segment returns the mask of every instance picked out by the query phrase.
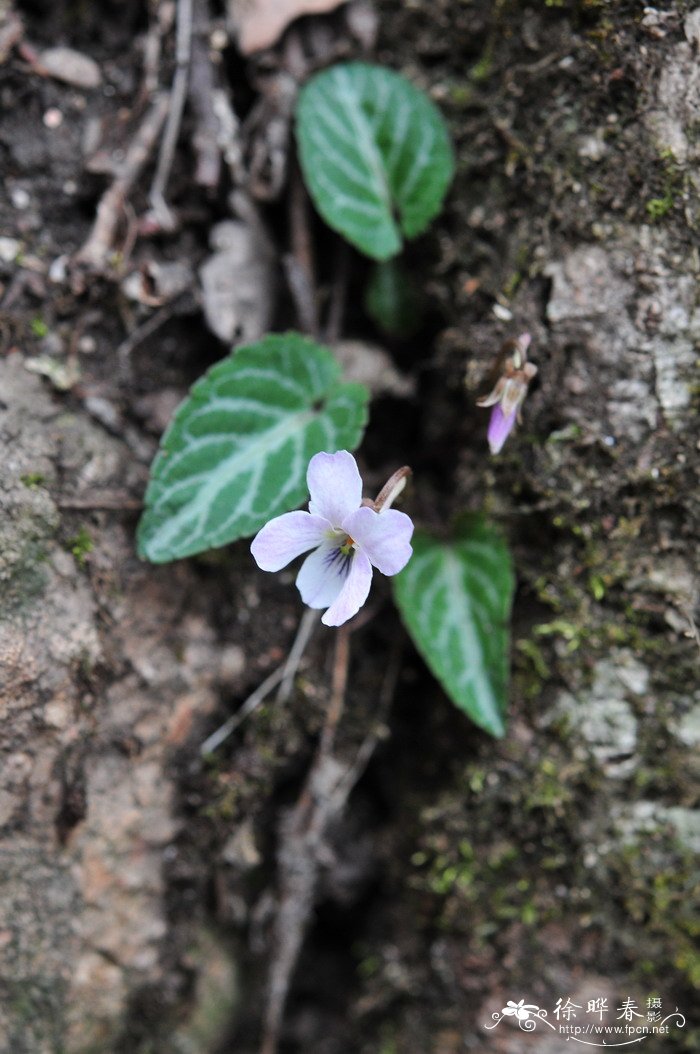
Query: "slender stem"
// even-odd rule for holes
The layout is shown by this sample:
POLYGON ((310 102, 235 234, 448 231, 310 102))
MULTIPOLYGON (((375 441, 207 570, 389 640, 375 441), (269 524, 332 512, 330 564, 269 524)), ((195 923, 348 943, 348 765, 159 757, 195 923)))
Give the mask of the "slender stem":
POLYGON ((320 327, 315 281, 315 265, 313 241, 310 230, 308 197, 299 169, 295 167, 291 171, 289 194, 289 219, 291 252, 284 260, 289 287, 294 300, 301 328, 315 338, 319 337, 320 327))
POLYGON ((283 678, 276 699, 278 703, 285 702, 291 693, 295 676, 304 652, 319 619, 319 611, 315 609, 307 609, 302 617, 298 631, 287 660, 283 668, 283 678))
POLYGON ((144 501, 126 496, 106 494, 83 498, 66 498, 58 502, 58 508, 65 510, 108 511, 123 511, 142 510, 144 501))
POLYGON ((211 753, 226 740, 245 719, 255 710, 283 679, 285 666, 283 665, 271 673, 246 700, 237 711, 201 744, 200 751, 202 755, 211 753))
POLYGON ((336 791, 340 798, 341 803, 346 801, 351 791, 365 770, 380 739, 389 732, 385 724, 394 695, 401 668, 403 649, 403 638, 399 637, 392 648, 388 658, 386 669, 379 695, 378 704, 372 727, 359 747, 353 764, 341 781, 336 791))
POLYGON ((385 508, 390 508, 393 502, 404 489, 409 478, 412 474, 412 470, 407 466, 403 466, 394 473, 383 487, 374 502, 374 507, 377 512, 381 512, 385 508))
POLYGON ((343 711, 350 655, 350 630, 344 625, 337 630, 331 695, 316 753, 295 806, 283 824, 278 855, 280 872, 277 913, 274 934, 274 952, 269 973, 267 1001, 263 1016, 263 1033, 260 1054, 277 1054, 285 1007, 291 981, 302 946, 309 919, 313 911, 315 888, 328 825, 344 804, 336 793, 339 777, 347 770, 333 756, 334 740, 343 711))
POLYGON ((333 344, 340 340, 342 329, 343 318, 345 313, 350 269, 350 250, 347 242, 339 238, 336 253, 335 272, 325 330, 325 339, 329 344, 333 344))
POLYGON ((349 665, 349 652, 350 634, 347 626, 343 625, 338 630, 336 640, 331 697, 322 732, 319 747, 318 756, 324 758, 332 753, 337 728, 343 712, 349 665))
POLYGON ((315 625, 318 611, 305 611, 300 623, 287 660, 275 670, 254 690, 237 711, 233 714, 200 745, 200 753, 204 755, 212 752, 220 746, 240 725, 272 692, 282 682, 288 680, 292 682, 315 625))
POLYGON ((170 109, 157 163, 156 170, 150 192, 150 200, 159 222, 164 229, 173 229, 175 221, 165 199, 165 191, 174 159, 187 92, 192 36, 192 0, 178 0, 177 7, 176 51, 176 69, 173 81, 170 109))
POLYGON ((219 184, 221 166, 221 149, 219 143, 219 121, 214 110, 214 99, 217 85, 215 70, 211 56, 207 32, 209 20, 208 0, 193 0, 193 17, 194 27, 192 39, 189 96, 195 119, 195 129, 192 141, 197 160, 195 182, 199 185, 212 190, 219 184))
POLYGON ((170 102, 168 93, 161 93, 154 96, 151 106, 144 117, 128 149, 123 163, 109 188, 104 193, 98 206, 95 221, 87 240, 77 255, 77 261, 97 269, 104 267, 112 248, 116 231, 126 198, 154 148, 167 115, 170 102))

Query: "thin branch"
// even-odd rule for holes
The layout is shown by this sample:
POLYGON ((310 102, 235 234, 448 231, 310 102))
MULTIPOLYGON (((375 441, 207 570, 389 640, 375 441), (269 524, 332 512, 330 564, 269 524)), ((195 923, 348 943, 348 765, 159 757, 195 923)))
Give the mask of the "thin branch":
POLYGON ((216 81, 208 39, 208 21, 207 0, 194 0, 193 16, 194 26, 191 48, 191 63, 189 85, 189 95, 196 126, 192 141, 197 158, 195 181, 198 185, 213 190, 219 183, 221 168, 221 150, 219 142, 219 122, 214 109, 216 81))
POLYGON ((148 27, 143 42, 143 80, 138 99, 142 102, 148 101, 158 89, 163 36, 169 29, 172 22, 172 16, 169 6, 161 3, 157 0, 149 0, 148 9, 148 27))
POLYGON ((288 282, 295 304, 301 328, 312 336, 318 338, 320 331, 320 324, 315 281, 315 266, 313 246, 309 223, 308 198, 299 169, 295 166, 291 172, 289 194, 289 219, 291 251, 283 260, 288 282))
POLYGON ((167 123, 161 144, 157 165, 149 196, 157 221, 164 230, 174 230, 175 222, 174 217, 165 200, 165 192, 173 162, 187 93, 189 65, 190 61, 192 37, 192 8, 193 0, 178 0, 177 9, 176 69, 173 81, 170 106, 167 123))
POLYGON ((334 276, 325 329, 325 340, 330 344, 336 343, 341 337, 346 306, 350 266, 350 251, 348 243, 339 237, 337 245, 334 276))
POLYGON ((271 673, 251 694, 237 711, 201 744, 200 753, 204 755, 211 753, 220 746, 259 705, 269 696, 285 675, 285 664, 271 673))
POLYGON ((343 625, 338 629, 334 662, 331 698, 320 740, 318 755, 319 764, 332 753, 338 726, 343 712, 349 665, 350 643, 350 637, 347 625, 343 625))
POLYGON ((116 356, 119 372, 124 379, 128 378, 131 368, 131 354, 135 348, 154 333, 176 313, 178 305, 185 294, 181 293, 157 310, 153 315, 138 326, 122 341, 116 350, 116 356))
POLYGON ((169 96, 166 92, 155 96, 151 106, 145 115, 128 149, 121 169, 101 198, 93 226, 87 240, 77 254, 76 261, 98 270, 103 269, 113 248, 117 228, 128 195, 154 149, 168 112, 169 96))
POLYGON ((234 714, 202 743, 199 751, 203 755, 211 753, 221 745, 240 725, 274 690, 285 679, 293 679, 313 630, 318 612, 314 611, 306 611, 302 617, 287 660, 267 677, 251 694, 234 714))
POLYGON ((260 1054, 276 1054, 290 984, 302 945, 309 917, 312 911, 320 862, 329 824, 345 805, 337 791, 347 773, 347 767, 332 756, 336 731, 343 711, 349 664, 349 630, 344 626, 337 631, 331 697, 315 756, 295 807, 283 822, 278 853, 279 877, 279 903, 274 932, 274 953, 270 968, 267 999, 263 1022, 263 1037, 260 1054))
POLYGON ((294 678, 307 645, 319 619, 319 610, 308 608, 302 617, 297 635, 290 651, 288 659, 284 666, 283 677, 276 699, 278 703, 283 703, 289 698, 294 682, 294 678))
POLYGON ((68 498, 57 501, 58 507, 63 510, 110 511, 137 511, 143 509, 143 501, 118 494, 107 494, 84 498, 68 498))
POLYGON ((404 637, 398 636, 390 653, 379 694, 379 701, 372 727, 361 744, 351 767, 339 784, 337 792, 343 805, 366 769, 379 742, 387 732, 385 724, 394 695, 400 672, 404 648, 404 637))

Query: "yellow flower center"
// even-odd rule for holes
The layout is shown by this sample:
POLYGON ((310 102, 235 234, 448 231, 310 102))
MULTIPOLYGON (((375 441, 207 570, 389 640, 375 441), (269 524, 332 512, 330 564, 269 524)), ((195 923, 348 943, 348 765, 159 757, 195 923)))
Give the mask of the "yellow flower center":
POLYGON ((349 536, 347 536, 345 542, 340 546, 340 550, 344 555, 348 555, 355 544, 354 540, 349 536))

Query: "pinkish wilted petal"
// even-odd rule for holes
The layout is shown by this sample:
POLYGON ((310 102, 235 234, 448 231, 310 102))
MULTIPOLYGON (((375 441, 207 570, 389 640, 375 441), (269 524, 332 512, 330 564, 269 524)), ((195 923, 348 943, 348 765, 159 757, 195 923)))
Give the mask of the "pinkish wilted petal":
POLYGON ((294 511, 272 519, 256 535, 251 545, 251 552, 258 566, 264 571, 278 571, 296 557, 320 544, 330 529, 328 521, 322 517, 303 511, 294 511))
POLYGON ((517 342, 518 349, 524 356, 526 353, 530 346, 532 339, 531 333, 526 332, 519 335, 517 342))
POLYGON ((310 461, 307 472, 307 483, 310 495, 309 511, 313 514, 325 517, 335 527, 339 527, 345 517, 360 506, 362 498, 362 481, 354 457, 347 451, 342 450, 332 454, 323 452, 316 454, 310 461))
POLYGON ((391 576, 402 570, 412 555, 410 541, 413 531, 413 523, 406 514, 397 510, 389 509, 379 513, 368 507, 361 507, 343 521, 343 529, 354 540, 376 568, 384 574, 391 576))
POLYGON ((488 440, 490 448, 492 454, 498 454, 501 450, 516 421, 517 408, 507 415, 504 414, 500 405, 495 405, 492 411, 488 431, 488 440))
POLYGON ((337 540, 325 542, 306 558, 297 576, 296 583, 304 603, 315 609, 327 608, 337 598, 347 579, 353 554, 342 554, 337 540))
POLYGON ((351 557, 350 569, 344 584, 337 597, 322 617, 321 621, 328 626, 340 626, 354 616, 364 603, 369 593, 372 577, 372 566, 366 555, 360 550, 356 550, 351 557))

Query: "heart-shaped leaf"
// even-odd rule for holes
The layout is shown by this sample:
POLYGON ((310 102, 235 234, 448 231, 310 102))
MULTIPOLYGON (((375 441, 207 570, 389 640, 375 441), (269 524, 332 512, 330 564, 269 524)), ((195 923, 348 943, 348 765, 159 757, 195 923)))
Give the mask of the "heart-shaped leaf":
POLYGON ((382 67, 360 63, 339 64, 313 77, 301 92, 297 108, 297 134, 304 179, 317 208, 324 220, 365 254, 381 261, 401 251, 402 235, 409 239, 422 232, 440 209, 454 170, 453 154, 446 126, 438 110, 426 95, 397 73, 382 67))
POLYGON ((307 495, 306 470, 311 457, 320 451, 353 450, 359 443, 366 425, 368 392, 362 385, 341 383, 340 368, 329 350, 295 333, 269 335, 259 342, 242 348, 210 369, 193 387, 170 423, 153 464, 138 534, 140 556, 158 564, 198 553, 253 534, 271 518, 297 507, 307 495))
POLYGON ((405 625, 423 658, 455 704, 491 735, 499 737, 505 733, 506 694, 508 671, 508 625, 514 585, 510 556, 506 545, 490 526, 479 518, 466 521, 459 537, 452 543, 441 542, 424 532, 417 532, 413 541, 414 554, 406 568, 394 580, 394 595, 405 625))

